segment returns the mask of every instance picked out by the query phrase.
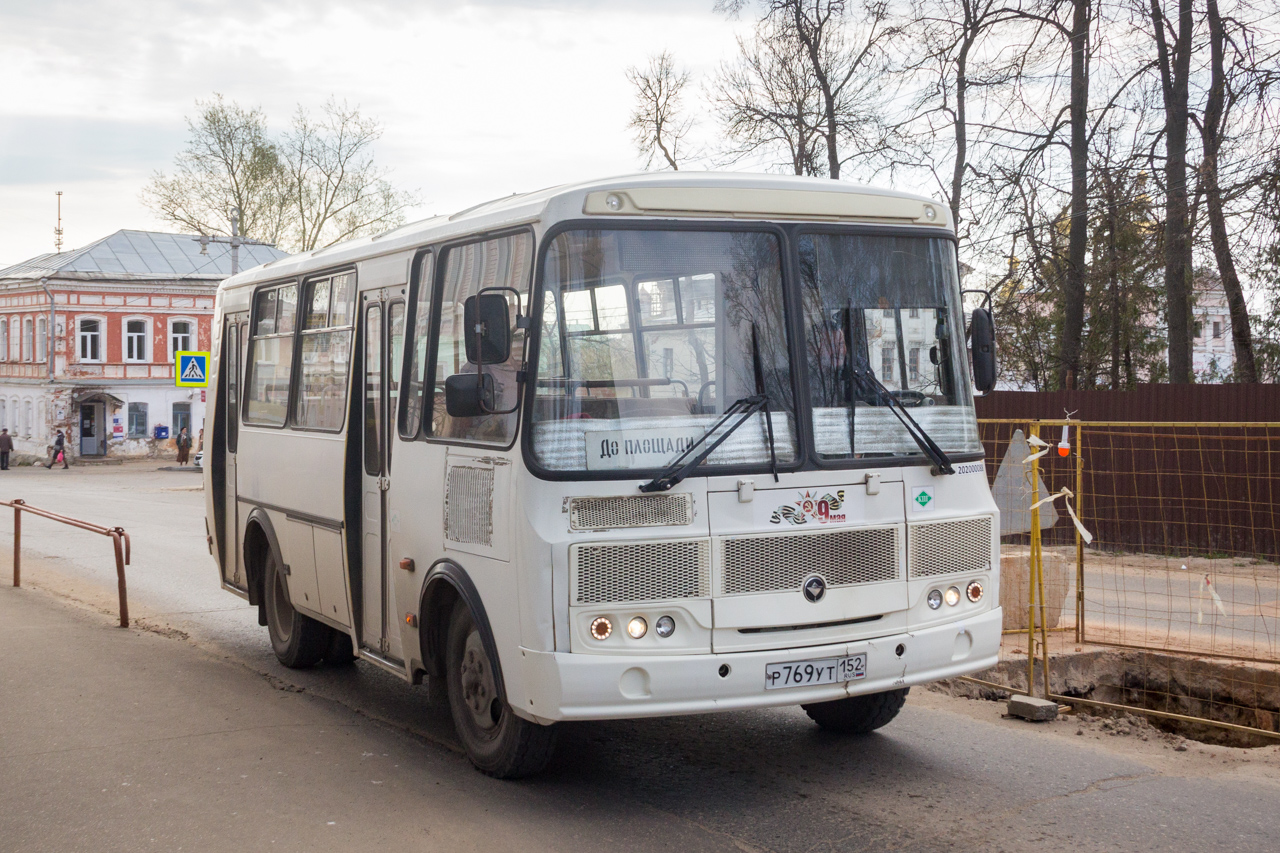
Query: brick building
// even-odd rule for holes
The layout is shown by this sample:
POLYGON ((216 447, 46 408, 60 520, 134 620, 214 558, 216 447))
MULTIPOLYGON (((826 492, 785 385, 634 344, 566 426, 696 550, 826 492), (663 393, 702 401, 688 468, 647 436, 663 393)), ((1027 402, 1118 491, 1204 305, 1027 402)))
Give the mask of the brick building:
MULTIPOLYGON (((17 458, 45 455, 57 428, 68 434, 67 448, 73 457, 152 456, 172 449, 172 438, 184 424, 196 436, 204 422, 204 396, 200 390, 174 387, 174 351, 211 349, 211 321, 217 285, 231 274, 230 247, 212 242, 205 255, 192 235, 122 230, 87 246, 68 252, 49 254, 0 270, 0 425, 13 435, 17 458), (156 440, 156 427, 168 427, 171 438, 156 440)), ((244 245, 239 248, 241 270, 283 257, 285 253, 264 245, 244 245)))

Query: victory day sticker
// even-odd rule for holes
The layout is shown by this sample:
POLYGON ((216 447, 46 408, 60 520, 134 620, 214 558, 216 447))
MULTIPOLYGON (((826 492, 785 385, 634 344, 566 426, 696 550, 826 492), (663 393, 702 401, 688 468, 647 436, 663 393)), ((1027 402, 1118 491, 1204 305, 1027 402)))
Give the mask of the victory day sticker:
POLYGON ((785 490, 772 490, 757 492, 754 501, 757 522, 771 527, 793 528, 802 527, 806 528, 837 524, 847 524, 849 520, 845 507, 845 490, 814 489, 789 492, 785 490))

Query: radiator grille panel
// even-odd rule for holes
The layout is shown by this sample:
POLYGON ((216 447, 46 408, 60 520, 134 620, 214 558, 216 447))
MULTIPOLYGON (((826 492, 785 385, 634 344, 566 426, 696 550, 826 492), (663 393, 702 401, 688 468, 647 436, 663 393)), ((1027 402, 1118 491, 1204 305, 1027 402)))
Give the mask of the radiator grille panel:
POLYGON ((908 532, 910 543, 909 572, 911 577, 916 578, 958 573, 967 573, 990 570, 992 557, 992 521, 989 516, 962 520, 910 525, 908 532))
POLYGON ((494 471, 490 468, 455 465, 448 470, 444 507, 445 525, 445 538, 458 543, 492 545, 492 503, 494 480, 494 471))
POLYGON ((721 540, 724 573, 723 594, 727 595, 800 589, 804 580, 812 574, 821 574, 829 587, 888 581, 899 579, 900 536, 897 528, 870 528, 801 535, 729 538, 721 540))
POLYGON ((570 500, 570 527, 575 530, 687 525, 693 521, 692 496, 688 494, 670 494, 666 495, 648 495, 574 498, 570 500))
POLYGON ((710 550, 709 539, 684 541, 667 541, 637 544, 577 545, 571 549, 571 568, 576 579, 576 603, 605 603, 708 597, 710 588, 710 550))

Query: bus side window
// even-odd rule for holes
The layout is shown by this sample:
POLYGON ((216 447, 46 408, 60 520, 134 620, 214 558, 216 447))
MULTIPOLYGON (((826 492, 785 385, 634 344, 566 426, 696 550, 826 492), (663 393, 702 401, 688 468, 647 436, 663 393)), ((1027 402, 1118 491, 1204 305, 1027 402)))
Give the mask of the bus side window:
POLYGON ((301 336, 300 376, 294 404, 293 423, 295 427, 335 431, 341 429, 345 420, 347 385, 353 334, 352 317, 355 282, 355 273, 347 273, 312 281, 307 283, 304 320, 301 336))
POLYGON ((297 305, 297 287, 293 284, 258 291, 255 298, 253 326, 248 358, 249 372, 245 390, 245 423, 282 427, 286 417, 293 360, 294 322, 297 305))
MULTIPOLYGON (((400 434, 403 438, 412 439, 418 435, 425 403, 425 376, 428 360, 428 348, 430 336, 430 308, 433 290, 433 255, 428 253, 421 260, 416 288, 412 296, 412 306, 409 362, 405 369, 406 385, 404 396, 405 404, 399 419, 400 434)), ((399 369, 400 361, 398 356, 392 363, 394 371, 399 369)))
MULTIPOLYGON (((493 443, 505 445, 512 441, 518 420, 518 413, 491 415, 467 418, 453 418, 445 411, 444 384, 447 377, 464 372, 475 373, 478 365, 468 363, 463 337, 463 314, 465 300, 485 288, 504 287, 515 288, 521 295, 519 309, 525 315, 531 314, 528 297, 532 260, 533 239, 529 232, 521 232, 449 249, 444 259, 444 279, 438 319, 438 343, 436 352, 431 433, 434 437, 493 443)), ((504 410, 515 407, 520 390, 515 374, 521 368, 526 337, 525 329, 513 329, 510 358, 504 363, 484 366, 485 372, 491 374, 495 390, 494 409, 504 410)), ((513 323, 517 313, 515 294, 505 292, 509 302, 509 313, 513 323)))

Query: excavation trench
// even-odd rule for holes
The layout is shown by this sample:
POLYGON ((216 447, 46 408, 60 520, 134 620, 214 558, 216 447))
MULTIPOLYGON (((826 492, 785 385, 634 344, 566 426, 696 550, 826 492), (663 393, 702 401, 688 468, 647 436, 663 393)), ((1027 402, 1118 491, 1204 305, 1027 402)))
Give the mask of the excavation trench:
MULTIPOLYGON (((1149 722, 1157 728, 1198 742, 1241 747, 1280 745, 1280 682, 1280 666, 1206 660, 1140 651, 1112 650, 1050 656, 1050 689, 1057 695, 1125 706, 1136 713, 1145 710, 1194 717, 1193 721, 1149 715, 1149 722), (1213 725, 1209 721, 1248 727, 1259 732, 1245 732, 1213 725)), ((1008 686, 1006 691, 959 679, 942 682, 952 694, 990 700, 1006 700, 1012 691, 1025 692, 1027 681, 1026 660, 1013 660, 973 675, 976 679, 1008 686)), ((1077 709, 1095 715, 1123 715, 1122 711, 1109 710, 1081 702, 1077 709)), ((1034 679, 1037 695, 1043 691, 1043 669, 1036 660, 1034 679)))

